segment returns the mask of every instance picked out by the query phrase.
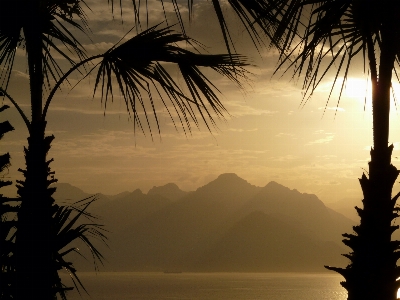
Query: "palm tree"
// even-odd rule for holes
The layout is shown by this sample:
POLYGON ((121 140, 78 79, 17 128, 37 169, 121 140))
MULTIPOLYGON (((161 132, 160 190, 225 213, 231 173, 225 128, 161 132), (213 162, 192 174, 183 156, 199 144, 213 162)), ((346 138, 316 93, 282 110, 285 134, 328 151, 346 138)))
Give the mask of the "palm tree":
MULTIPOLYGON (((77 202, 74 205, 64 206, 53 205, 56 212, 52 215, 51 224, 54 231, 51 237, 51 246, 53 255, 53 259, 52 263, 55 271, 52 275, 53 285, 53 290, 57 291, 62 299, 66 299, 66 291, 72 289, 61 282, 60 278, 56 272, 63 269, 69 272, 76 288, 80 286, 84 288, 77 275, 73 263, 68 260, 67 256, 72 252, 78 252, 77 248, 72 246, 73 242, 79 239, 90 248, 95 264, 97 259, 101 262, 103 258, 91 241, 94 237, 104 242, 106 238, 100 225, 93 222, 95 217, 86 212, 88 206, 97 199, 92 196, 77 202), (81 218, 87 218, 89 222, 82 223, 81 218)), ((16 239, 17 233, 16 229, 19 224, 16 217, 20 210, 21 198, 13 198, 5 197, 0 193, 0 264, 1 268, 0 275, 0 299, 8 300, 15 299, 18 295, 22 298, 23 294, 19 290, 20 279, 18 280, 19 275, 16 271, 17 259, 17 248, 16 239)), ((6 171, 10 166, 10 155, 7 153, 0 155, 0 175, 6 176, 6 171)), ((0 141, 4 134, 14 129, 8 121, 0 123, 0 141)), ((13 182, 0 179, 0 188, 11 184, 13 182)), ((8 108, 6 104, 0 107, 0 113, 8 108)), ((29 293, 25 293, 25 297, 29 297, 29 293)))
POLYGON ((398 216, 395 206, 399 194, 392 198, 392 189, 399 172, 391 163, 392 145, 388 146, 390 98, 393 73, 398 78, 396 68, 400 62, 400 1, 354 0, 294 0, 285 2, 285 7, 280 16, 280 24, 275 32, 274 40, 281 52, 281 62, 278 69, 287 63, 285 70, 293 70, 293 76, 304 75, 303 89, 305 93, 304 103, 308 100, 319 83, 333 70, 335 77, 329 99, 340 75, 344 78, 341 88, 342 92, 356 56, 360 56, 364 61, 365 71, 368 75, 372 86, 373 132, 373 149, 371 147, 368 178, 364 173, 360 181, 364 197, 362 208, 355 207, 360 217, 360 225, 354 226, 352 234, 342 234, 346 238, 342 241, 353 250, 345 256, 351 261, 346 268, 326 267, 341 274, 346 279, 341 284, 348 290, 348 300, 382 299, 387 300, 396 299, 397 290, 400 286, 396 280, 400 275, 400 268, 395 264, 400 257, 400 242, 391 240, 391 235, 400 226, 393 226, 392 221, 398 216))
MULTIPOLYGON (((16 207, 14 199, 11 199, 0 194, 0 264, 1 268, 0 273, 0 299, 12 299, 14 285, 13 284, 15 273, 15 267, 13 255, 15 251, 14 235, 15 231, 15 221, 12 215, 16 211, 16 207)), ((0 155, 0 174, 5 176, 5 171, 10 165, 10 157, 9 153, 0 155)), ((15 130, 8 121, 0 122, 0 141, 4 134, 13 130, 15 130)), ((0 179, 0 188, 13 184, 11 183, 13 182, 0 179)), ((9 108, 6 104, 0 107, 0 112, 1 112, 9 108)))
MULTIPOLYGON (((15 283, 17 287, 12 299, 27 299, 35 295, 44 299, 55 299, 57 294, 65 298, 65 288, 58 276, 59 269, 64 268, 75 275, 72 264, 63 257, 74 249, 62 250, 79 237, 93 249, 89 240, 85 240, 86 227, 74 227, 77 219, 86 214, 86 205, 82 208, 69 208, 57 206, 52 198, 55 188, 51 186, 56 180, 50 169, 51 159, 46 158, 54 136, 46 136, 46 118, 52 99, 61 86, 68 82, 69 75, 78 70, 84 77, 96 71, 94 93, 99 90, 105 105, 114 97, 115 89, 119 91, 126 104, 126 108, 138 130, 151 132, 151 125, 153 121, 160 133, 153 94, 157 94, 174 123, 182 126, 186 132, 192 131, 192 120, 197 127, 200 121, 204 121, 210 131, 215 124, 214 117, 223 117, 226 112, 217 95, 217 90, 200 69, 209 68, 228 78, 240 86, 241 80, 246 79, 246 58, 233 53, 231 40, 220 2, 216 0, 212 1, 229 54, 212 55, 200 54, 198 44, 186 35, 181 21, 182 34, 174 32, 170 26, 154 26, 138 32, 132 39, 123 39, 103 54, 88 57, 73 29, 90 35, 89 24, 84 9, 87 5, 84 0, 10 0, 1 2, 0 21, 0 65, 2 69, 0 91, 18 110, 29 131, 28 144, 24 150, 26 167, 22 172, 24 180, 18 181, 19 206, 17 228, 15 236, 15 283), (26 55, 30 87, 30 100, 31 117, 26 115, 7 89, 16 56, 17 49, 25 50, 26 55), (164 66, 164 62, 176 65, 186 85, 185 89, 181 88, 164 66), (65 70, 55 56, 60 55, 70 64, 70 68, 65 70), (196 50, 190 51, 177 45, 183 43, 196 50), (70 221, 74 211, 77 215, 70 221)), ((270 35, 269 19, 274 20, 276 10, 271 9, 272 0, 228 0, 256 44, 262 42, 256 27, 261 28, 265 34, 270 35)), ((133 0, 137 28, 141 28, 140 15, 140 0, 133 0)), ((89 231, 92 235, 104 237, 95 223, 89 231)), ((179 6, 176 0, 171 0, 178 12, 179 6)), ((193 8, 193 1, 188 1, 190 12, 193 8)), ((102 258, 94 248, 95 257, 102 258)), ((114 8, 113 0, 110 5, 114 8)))
MULTIPOLYGON (((391 241, 391 235, 400 226, 393 226, 392 221, 400 215, 395 205, 400 193, 392 198, 392 189, 399 172, 391 163, 393 145, 389 145, 389 124, 390 96, 393 72, 400 81, 396 68, 400 63, 400 26, 398 22, 400 15, 400 2, 388 0, 383 1, 371 0, 286 0, 264 1, 243 1, 227 0, 239 16, 250 15, 255 18, 252 24, 257 24, 280 52, 280 62, 277 71, 286 65, 285 71, 293 70, 293 77, 304 75, 303 89, 305 92, 302 104, 304 105, 322 80, 333 70, 335 77, 331 91, 326 103, 328 103, 340 75, 344 78, 341 85, 341 95, 355 58, 359 55, 364 61, 364 71, 368 74, 372 87, 373 127, 373 145, 368 175, 363 174, 360 182, 364 196, 362 208, 356 207, 361 223, 353 228, 354 234, 344 234, 344 243, 352 249, 351 253, 343 255, 351 261, 347 268, 325 267, 343 275, 346 281, 340 283, 348 290, 348 300, 371 299, 396 299, 400 281, 395 280, 400 277, 400 269, 396 263, 400 256, 400 241, 391 241), (256 16, 248 11, 259 12, 256 16), (240 9, 246 5, 245 11, 240 9)), ((228 50, 230 50, 230 38, 228 28, 218 5, 218 0, 213 2, 228 50)), ((256 45, 263 42, 252 26, 245 26, 256 45)), ((240 20, 248 20, 244 17, 240 20)))

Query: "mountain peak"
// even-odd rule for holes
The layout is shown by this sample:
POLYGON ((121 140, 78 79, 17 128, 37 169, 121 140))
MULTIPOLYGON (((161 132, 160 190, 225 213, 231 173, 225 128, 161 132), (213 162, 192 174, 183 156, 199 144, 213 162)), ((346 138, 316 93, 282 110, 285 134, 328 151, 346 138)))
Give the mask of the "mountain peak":
POLYGON ((234 194, 244 192, 244 190, 253 189, 258 189, 234 173, 225 173, 218 176, 218 178, 203 186, 197 189, 197 191, 201 191, 206 193, 221 194, 234 194))
POLYGON ((62 201, 67 200, 72 200, 74 201, 81 200, 89 196, 91 194, 86 193, 82 190, 68 183, 57 183, 53 185, 52 186, 52 187, 56 187, 56 191, 52 197, 56 200, 62 201))
POLYGON ((223 173, 218 176, 216 180, 236 180, 238 179, 244 181, 244 179, 240 178, 237 174, 233 173, 223 173))
POLYGON ((220 175, 215 180, 210 182, 208 185, 210 184, 227 185, 234 185, 238 184, 245 185, 251 185, 247 181, 237 175, 238 174, 232 173, 224 173, 220 175))
POLYGON ((220 175, 215 180, 209 183, 210 184, 216 183, 219 184, 231 184, 229 185, 236 184, 249 184, 248 182, 237 175, 238 174, 232 173, 224 173, 220 175))
POLYGON ((143 193, 139 188, 135 190, 130 194, 133 195, 137 195, 135 196, 143 195, 143 193))
POLYGON ((284 187, 287 188, 281 184, 280 184, 275 181, 271 181, 266 185, 269 186, 275 186, 284 187))
POLYGON ((269 189, 273 189, 276 190, 274 189, 285 190, 290 191, 290 188, 289 188, 274 181, 271 181, 264 187, 269 189))
POLYGON ((148 192, 148 194, 158 194, 159 191, 164 191, 168 190, 169 191, 173 191, 180 190, 178 186, 174 183, 168 183, 162 186, 153 186, 148 192))
POLYGON ((154 186, 149 190, 147 194, 150 195, 158 195, 163 196, 171 200, 177 200, 181 198, 187 194, 187 192, 183 191, 174 183, 169 183, 162 186, 154 186))

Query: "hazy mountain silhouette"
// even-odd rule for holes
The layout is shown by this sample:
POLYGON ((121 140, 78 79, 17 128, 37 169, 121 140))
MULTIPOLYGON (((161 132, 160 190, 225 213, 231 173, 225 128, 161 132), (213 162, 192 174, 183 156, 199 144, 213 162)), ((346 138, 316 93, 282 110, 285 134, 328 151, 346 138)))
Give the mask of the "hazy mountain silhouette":
POLYGON ((178 200, 188 194, 188 192, 183 191, 179 189, 179 188, 176 184, 172 183, 165 184, 167 185, 157 187, 155 186, 148 191, 147 195, 160 195, 167 198, 171 200, 178 200))
POLYGON ((153 187, 147 195, 138 190, 93 207, 93 212, 101 217, 109 232, 111 251, 104 251, 108 261, 105 270, 146 271, 163 271, 167 270, 202 271, 324 271, 323 264, 337 265, 344 264, 340 254, 345 252, 344 247, 337 243, 341 240, 341 233, 349 229, 353 224, 349 219, 327 207, 314 195, 300 193, 296 190, 292 190, 272 181, 263 188, 254 186, 234 174, 222 174, 218 178, 193 192, 183 192, 175 184, 168 184, 162 187, 153 187))
POLYGON ((78 201, 85 199, 91 196, 95 195, 96 201, 93 202, 90 207, 90 211, 93 211, 93 208, 100 206, 106 203, 110 202, 111 198, 116 197, 114 196, 110 197, 100 193, 96 194, 91 194, 87 193, 80 189, 68 183, 56 183, 54 186, 56 187, 56 191, 53 195, 54 199, 59 203, 65 204, 73 204, 78 201))
POLYGON ((261 211, 267 214, 272 215, 279 214, 279 218, 284 220, 288 223, 309 235, 324 240, 331 240, 340 243, 342 239, 342 233, 347 231, 354 225, 352 221, 340 214, 325 206, 323 202, 314 194, 301 193, 296 190, 292 190, 277 183, 272 181, 265 186, 261 191, 241 208, 240 213, 242 217, 253 211, 261 211))
POLYGON ((102 221, 106 226, 108 230, 112 231, 114 234, 110 235, 111 241, 115 235, 120 233, 125 227, 129 227, 150 215, 160 210, 166 206, 174 202, 167 198, 157 194, 151 195, 147 194, 143 194, 141 190, 138 189, 134 191, 116 199, 104 202, 100 205, 94 206, 91 212, 101 217, 102 221))
POLYGON ((240 272, 245 271, 257 272, 264 271, 322 271, 324 264, 343 264, 344 260, 337 254, 345 249, 332 242, 322 242, 316 238, 305 234, 304 232, 283 221, 277 216, 271 216, 259 211, 254 211, 239 221, 222 236, 218 242, 203 255, 195 266, 195 270, 200 271, 219 271, 219 270, 240 272))
POLYGON ((342 214, 348 218, 353 220, 357 222, 359 222, 359 217, 354 207, 356 206, 360 207, 362 206, 362 202, 361 198, 344 198, 335 202, 327 203, 326 205, 336 211, 342 214))
POLYGON ((127 266, 126 259, 137 270, 156 270, 174 268, 183 268, 192 263, 193 258, 200 255, 213 244, 223 232, 229 228, 227 221, 230 216, 251 197, 255 195, 259 189, 233 174, 223 174, 212 182, 187 195, 181 199, 128 228, 115 239, 118 244, 123 244, 127 247, 118 247, 114 262, 119 269, 127 266))
POLYGON ((119 193, 115 195, 104 195, 107 197, 111 200, 114 200, 122 198, 129 195, 132 192, 125 191, 120 193, 119 193))
POLYGON ((56 191, 53 195, 53 198, 58 201, 76 201, 81 200, 90 196, 91 194, 86 193, 82 190, 68 183, 57 183, 53 185, 56 187, 56 191))

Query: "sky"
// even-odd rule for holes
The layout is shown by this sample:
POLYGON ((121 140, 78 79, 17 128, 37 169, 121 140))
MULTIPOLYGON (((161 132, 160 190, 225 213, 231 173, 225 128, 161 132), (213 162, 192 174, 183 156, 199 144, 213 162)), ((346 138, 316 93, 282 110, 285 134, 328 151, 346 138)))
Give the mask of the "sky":
MULTIPOLYGON (((184 191, 194 190, 216 178, 223 173, 235 173, 252 184, 262 186, 273 180, 292 189, 315 194, 324 202, 332 202, 347 198, 362 198, 358 178, 368 169, 369 153, 372 143, 372 124, 371 99, 367 96, 365 106, 367 83, 361 69, 354 68, 348 80, 343 96, 338 104, 338 89, 334 90, 331 100, 327 102, 334 75, 329 73, 308 102, 302 105, 301 77, 298 82, 291 80, 291 73, 273 75, 278 59, 276 51, 264 46, 258 52, 235 17, 225 8, 237 52, 246 55, 252 64, 248 69, 252 74, 242 90, 217 74, 207 73, 212 81, 221 91, 220 98, 229 113, 224 120, 217 120, 217 127, 209 132, 203 123, 186 135, 180 127, 176 128, 163 107, 158 104, 157 109, 161 130, 161 135, 153 126, 153 139, 149 133, 134 132, 133 122, 129 119, 123 100, 117 97, 104 108, 97 93, 93 98, 94 75, 81 82, 71 91, 67 85, 57 92, 48 114, 47 134, 55 135, 48 158, 55 158, 51 166, 60 182, 67 182, 89 193, 115 194, 140 188, 145 193, 152 187, 174 182, 184 191)), ((82 37, 83 43, 90 54, 102 53, 119 41, 134 25, 130 1, 123 1, 122 23, 118 5, 112 16, 108 1, 89 0, 88 4, 92 10, 87 12, 92 34, 90 39, 82 37)), ((195 1, 193 21, 185 25, 188 35, 206 45, 209 53, 225 53, 226 49, 210 1, 195 1)), ((5 135, 1 142, 1 152, 11 152, 12 164, 6 177, 12 180, 22 179, 17 169, 24 167, 23 151, 28 133, 16 110, 12 108, 0 115, 0 121, 9 120, 15 128, 14 132, 5 135)), ((29 116, 29 88, 25 52, 18 48, 15 67, 10 80, 9 92, 29 116)), ((400 168, 400 113, 392 101, 390 142, 394 144, 393 164, 400 168)), ((162 8, 159 1, 149 1, 149 25, 158 24, 164 20, 162 8)), ((175 22, 172 5, 166 5, 166 13, 171 25, 175 22)), ((71 86, 79 81, 81 74, 75 72, 70 79, 71 86)), ((186 1, 181 1, 181 12, 187 21, 186 1)), ((15 194, 15 187, 10 187, 1 192, 7 195, 15 194)), ((399 85, 394 83, 394 90, 400 91, 399 85)), ((393 191, 400 190, 397 182, 393 191)), ((135 35, 134 29, 126 37, 135 35)), ((1 103, 10 104, 5 98, 1 103)))

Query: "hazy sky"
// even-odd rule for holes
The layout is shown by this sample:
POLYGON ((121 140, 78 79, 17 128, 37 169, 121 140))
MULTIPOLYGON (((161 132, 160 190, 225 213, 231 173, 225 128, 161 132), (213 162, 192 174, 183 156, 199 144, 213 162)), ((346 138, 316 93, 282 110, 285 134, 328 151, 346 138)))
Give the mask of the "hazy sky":
MULTIPOLYGON (((68 182, 88 192, 111 194, 139 188, 146 192, 152 186, 175 182, 183 190, 192 190, 214 179, 221 173, 234 172, 254 185, 263 186, 272 180, 302 192, 315 193, 321 200, 330 202, 346 197, 356 197, 361 199, 361 191, 357 180, 368 166, 369 150, 372 143, 372 120, 369 97, 364 111, 365 82, 361 72, 353 72, 337 110, 337 90, 324 110, 334 75, 327 77, 306 105, 301 107, 301 80, 297 83, 289 81, 290 77, 272 76, 277 60, 276 53, 264 47, 259 55, 235 19, 231 16, 230 23, 238 52, 247 55, 256 66, 248 69, 255 74, 244 91, 240 91, 231 83, 217 75, 210 73, 213 83, 222 90, 221 99, 231 115, 227 120, 218 122, 218 127, 211 135, 204 125, 198 130, 194 128, 191 135, 185 136, 182 130, 176 131, 165 110, 160 106, 158 110, 161 127, 161 137, 154 128, 154 141, 139 132, 134 135, 133 124, 128 118, 123 101, 118 99, 108 104, 105 117, 104 108, 97 96, 92 99, 94 76, 83 82, 69 93, 67 85, 57 93, 48 113, 48 133, 57 136, 48 157, 54 157, 55 161, 52 165, 60 182, 68 182)), ((82 40, 90 54, 104 52, 122 37, 134 24, 129 0, 124 3, 123 25, 117 10, 113 21, 107 1, 91 0, 87 4, 94 10, 88 13, 94 45, 89 39, 82 40)), ((226 52, 210 1, 196 1, 193 24, 187 26, 188 34, 209 47, 209 53, 226 52)), ((16 129, 13 133, 7 134, 2 141, 1 152, 9 151, 12 156, 12 166, 8 175, 11 179, 21 178, 16 169, 23 167, 22 149, 26 143, 27 131, 14 108, 0 115, 1 121, 8 119, 16 129)), ((29 115, 28 81, 24 52, 20 50, 17 57, 16 69, 12 74, 9 92, 29 115)), ((400 117, 393 104, 391 124, 390 140, 395 146, 393 162, 399 168, 400 132, 400 117)), ((149 1, 149 11, 150 25, 163 21, 163 15, 159 1, 149 1)), ((70 80, 72 85, 79 79, 80 74, 76 73, 70 80)), ((169 18, 173 24, 172 8, 167 6, 169 18)), ((187 16, 183 3, 182 13, 187 16)), ((5 193, 14 193, 12 188, 5 193)))

